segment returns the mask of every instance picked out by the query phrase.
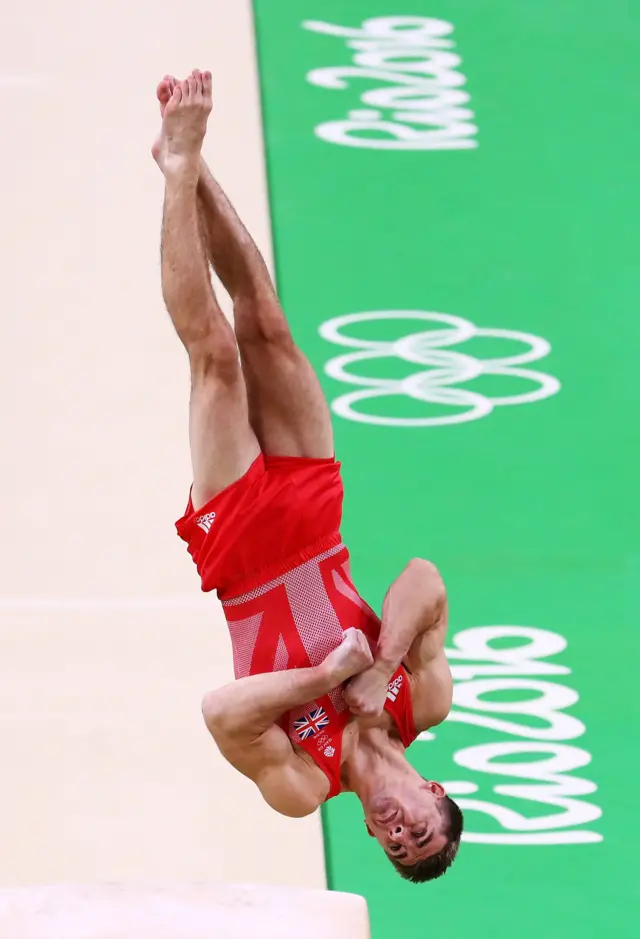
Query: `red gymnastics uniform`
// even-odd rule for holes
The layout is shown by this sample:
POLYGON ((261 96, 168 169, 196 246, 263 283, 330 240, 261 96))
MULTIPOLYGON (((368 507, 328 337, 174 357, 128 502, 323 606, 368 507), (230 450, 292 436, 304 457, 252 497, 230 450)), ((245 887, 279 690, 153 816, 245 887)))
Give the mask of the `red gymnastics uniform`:
MULTIPOLYGON (((340 465, 336 460, 259 456, 246 474, 195 512, 190 499, 187 510, 176 526, 196 564, 204 591, 217 590, 231 634, 236 678, 273 671, 317 666, 342 642, 344 630, 354 627, 364 632, 375 655, 381 624, 379 618, 360 597, 350 577, 349 555, 340 535, 343 495, 340 465)), ((284 714, 280 724, 294 744, 304 749, 325 772, 331 785, 327 799, 339 794, 342 736, 350 715, 341 688, 284 714)), ((393 718, 405 748, 416 738, 408 676, 403 666, 399 666, 390 683, 385 706, 393 718)))

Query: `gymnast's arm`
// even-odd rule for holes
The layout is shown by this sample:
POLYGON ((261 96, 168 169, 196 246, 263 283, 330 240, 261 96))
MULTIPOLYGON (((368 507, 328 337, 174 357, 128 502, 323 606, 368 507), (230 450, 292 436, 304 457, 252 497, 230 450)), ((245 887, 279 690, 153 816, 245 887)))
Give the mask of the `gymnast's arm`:
POLYGON ((379 715, 383 709, 388 683, 400 664, 404 664, 428 699, 425 703, 433 725, 444 718, 450 709, 452 686, 450 671, 444 650, 448 618, 446 591, 437 568, 428 561, 417 558, 412 560, 390 587, 383 604, 381 629, 373 666, 351 681, 347 687, 345 697, 353 712, 363 717, 379 715))
POLYGON ((431 562, 415 557, 392 584, 383 603, 381 631, 374 662, 391 676, 403 662, 411 673, 418 670, 442 652, 448 623, 448 607, 445 587, 437 568, 431 562))
POLYGON ((371 664, 372 659, 366 641, 357 630, 346 630, 344 642, 318 666, 255 675, 240 679, 204 696, 202 708, 206 724, 224 757, 237 769, 257 784, 265 800, 281 814, 297 817, 310 814, 325 800, 329 786, 326 774, 294 749, 287 735, 276 723, 284 713, 328 693, 352 676, 371 664))

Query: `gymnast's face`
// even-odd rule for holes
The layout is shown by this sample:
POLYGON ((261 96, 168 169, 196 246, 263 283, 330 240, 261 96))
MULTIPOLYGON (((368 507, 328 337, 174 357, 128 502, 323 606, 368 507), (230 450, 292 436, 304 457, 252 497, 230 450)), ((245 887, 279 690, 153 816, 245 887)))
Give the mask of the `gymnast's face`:
POLYGON ((440 802, 446 793, 440 784, 420 779, 419 781, 401 779, 387 787, 384 795, 374 797, 366 808, 365 821, 369 834, 377 839, 387 855, 403 865, 410 866, 441 851, 447 845, 447 837, 443 832, 443 822, 440 810, 440 802))

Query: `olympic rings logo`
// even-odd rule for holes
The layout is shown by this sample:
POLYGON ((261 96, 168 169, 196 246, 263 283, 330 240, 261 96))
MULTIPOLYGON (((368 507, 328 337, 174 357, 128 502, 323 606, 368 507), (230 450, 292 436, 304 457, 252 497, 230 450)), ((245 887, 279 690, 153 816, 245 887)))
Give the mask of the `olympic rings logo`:
POLYGON ((333 412, 348 420, 386 426, 422 427, 463 423, 486 417, 498 406, 517 405, 535 402, 556 394, 562 386, 555 377, 522 366, 543 359, 552 348, 545 339, 527 333, 498 329, 483 329, 460 317, 438 312, 414 311, 377 311, 351 314, 334 318, 322 324, 319 331, 324 340, 356 350, 332 359, 325 366, 325 373, 333 379, 360 387, 335 399, 332 404, 333 412), (342 329, 353 324, 395 320, 413 320, 437 325, 391 341, 369 340, 343 334, 342 329), (390 416, 375 414, 370 405, 361 410, 363 403, 390 396, 409 398, 423 403, 453 408, 450 413, 419 417, 390 416), (449 347, 477 338, 504 339, 517 342, 527 347, 521 353, 499 358, 479 359, 449 347), (353 364, 391 357, 422 367, 420 371, 401 379, 367 377, 348 370, 353 364), (517 394, 490 397, 468 388, 458 387, 482 376, 506 376, 534 383, 535 387, 517 394))

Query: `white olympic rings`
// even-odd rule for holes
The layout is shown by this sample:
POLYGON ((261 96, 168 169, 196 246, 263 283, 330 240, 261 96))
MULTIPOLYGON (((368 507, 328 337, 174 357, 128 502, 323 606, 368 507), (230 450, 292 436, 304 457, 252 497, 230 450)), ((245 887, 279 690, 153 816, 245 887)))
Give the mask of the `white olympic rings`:
POLYGON ((363 389, 344 394, 333 401, 331 410, 345 419, 369 424, 412 427, 463 423, 485 417, 497 406, 526 404, 552 396, 560 390, 561 384, 555 377, 522 366, 545 357, 552 348, 546 340, 531 334, 510 330, 481 328, 462 318, 442 313, 414 311, 376 311, 350 314, 334 318, 322 324, 319 331, 323 338, 337 345, 359 350, 332 358, 324 368, 329 377, 363 389), (426 403, 461 408, 450 414, 421 417, 383 416, 358 410, 356 405, 362 401, 388 396, 403 396, 426 403), (412 320, 443 325, 406 335, 394 341, 367 340, 344 335, 341 330, 351 324, 385 320, 412 320), (448 347, 479 337, 517 341, 529 347, 520 354, 482 360, 461 352, 451 351, 448 347), (427 368, 403 379, 390 379, 367 377, 349 372, 348 367, 354 363, 391 357, 427 368), (484 375, 515 377, 536 383, 535 389, 515 395, 491 397, 457 386, 484 375))

